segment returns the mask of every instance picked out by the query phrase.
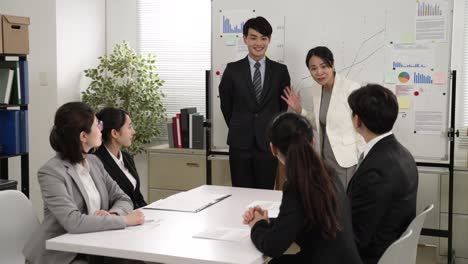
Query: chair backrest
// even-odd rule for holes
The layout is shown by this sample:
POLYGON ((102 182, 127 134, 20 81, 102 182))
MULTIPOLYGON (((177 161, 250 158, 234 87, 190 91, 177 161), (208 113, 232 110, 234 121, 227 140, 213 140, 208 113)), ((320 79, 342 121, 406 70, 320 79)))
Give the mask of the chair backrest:
POLYGON ((425 208, 420 214, 416 216, 407 228, 407 230, 412 230, 413 234, 411 238, 410 238, 412 242, 411 246, 412 250, 411 252, 412 254, 410 258, 407 263, 411 263, 412 264, 416 263, 417 253, 417 251, 420 235, 425 219, 429 211, 430 211, 434 208, 434 204, 431 204, 425 208))
POLYGON ((3 214, 0 218, 0 263, 20 263, 25 264, 25 259, 22 253, 23 248, 33 232, 39 224, 39 222, 30 202, 24 194, 15 190, 5 190, 0 192, 0 210, 3 214))
POLYGON ((409 248, 413 248, 411 236, 415 233, 410 229, 407 229, 398 240, 397 240, 390 245, 379 260, 378 264, 397 264, 395 263, 401 264, 412 263, 408 261, 411 257, 411 253, 409 248))
POLYGON ((416 262, 418 244, 420 236, 421 230, 423 226, 427 213, 433 209, 434 205, 432 204, 424 209, 421 213, 414 218, 405 231, 398 240, 391 244, 384 253, 378 263, 380 264, 395 263, 415 264, 416 262))

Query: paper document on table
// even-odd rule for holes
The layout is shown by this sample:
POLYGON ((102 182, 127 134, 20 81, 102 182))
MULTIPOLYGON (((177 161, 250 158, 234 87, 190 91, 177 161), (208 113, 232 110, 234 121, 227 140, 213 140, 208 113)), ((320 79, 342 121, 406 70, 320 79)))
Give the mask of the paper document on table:
POLYGON ((150 209, 167 210, 187 212, 198 212, 230 196, 230 194, 219 194, 199 192, 188 191, 186 192, 181 192, 168 197, 157 201, 152 203, 143 209, 150 209))
POLYGON ((145 218, 145 220, 144 224, 140 225, 133 226, 129 226, 124 229, 118 231, 125 232, 147 232, 154 229, 158 228, 161 224, 163 220, 163 219, 160 218, 156 219, 149 218, 145 218))
POLYGON ((221 240, 239 242, 245 239, 249 236, 250 232, 250 229, 246 228, 243 229, 237 228, 216 227, 218 228, 207 229, 200 232, 192 236, 195 238, 201 238, 208 239, 221 240))
POLYGON ((278 216, 281 203, 280 201, 266 201, 256 200, 258 201, 254 201, 245 207, 248 208, 258 206, 265 210, 268 210, 268 216, 271 218, 275 218, 278 216))

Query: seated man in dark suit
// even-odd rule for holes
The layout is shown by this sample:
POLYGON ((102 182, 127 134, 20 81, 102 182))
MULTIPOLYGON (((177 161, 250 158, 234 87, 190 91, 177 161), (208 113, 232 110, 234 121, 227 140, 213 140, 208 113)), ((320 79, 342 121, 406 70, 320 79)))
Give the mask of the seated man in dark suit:
POLYGON ((391 243, 397 240, 414 218, 416 211, 416 200, 418 184, 418 173, 415 161, 409 151, 397 141, 391 130, 396 120, 399 108, 395 95, 389 90, 377 84, 369 84, 353 92, 348 98, 348 102, 352 111, 353 124, 358 133, 363 136, 367 144, 359 160, 358 167, 348 187, 347 192, 351 203, 352 219, 355 238, 361 257, 365 263, 376 263, 391 243))

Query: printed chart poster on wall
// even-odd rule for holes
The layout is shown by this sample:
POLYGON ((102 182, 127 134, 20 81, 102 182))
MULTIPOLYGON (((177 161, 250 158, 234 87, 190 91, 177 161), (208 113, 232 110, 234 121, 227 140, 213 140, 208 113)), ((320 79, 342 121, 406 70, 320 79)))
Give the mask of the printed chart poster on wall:
POLYGON ((305 64, 305 57, 308 50, 316 46, 328 46, 335 55, 335 68, 338 73, 362 84, 371 83, 378 83, 392 90, 398 99, 400 109, 398 118, 393 130, 398 139, 409 149, 418 161, 444 162, 448 160, 448 119, 450 104, 450 60, 453 0, 426 0, 410 1, 406 0, 384 1, 364 0, 348 1, 332 0, 328 1, 308 0, 289 1, 271 0, 250 1, 246 0, 230 1, 212 0, 212 70, 210 96, 212 124, 211 145, 213 150, 224 150, 228 148, 226 144, 227 128, 220 109, 218 86, 227 63, 244 58, 247 54, 247 49, 243 41, 242 27, 246 20, 252 17, 263 16, 272 24, 273 32, 267 55, 271 59, 287 64, 294 90, 301 91, 302 98, 312 98, 317 92, 312 89, 313 81, 305 64), (431 148, 426 147, 430 141, 431 148))

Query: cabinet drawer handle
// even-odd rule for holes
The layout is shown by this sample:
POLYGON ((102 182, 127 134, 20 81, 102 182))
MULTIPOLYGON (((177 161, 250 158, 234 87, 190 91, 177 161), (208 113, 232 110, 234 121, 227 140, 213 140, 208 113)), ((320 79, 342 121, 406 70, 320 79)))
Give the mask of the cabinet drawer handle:
POLYGON ((190 167, 197 167, 198 169, 199 165, 198 163, 189 162, 185 164, 190 167))

